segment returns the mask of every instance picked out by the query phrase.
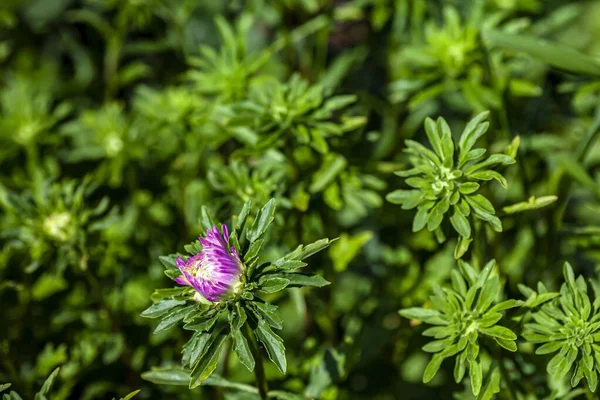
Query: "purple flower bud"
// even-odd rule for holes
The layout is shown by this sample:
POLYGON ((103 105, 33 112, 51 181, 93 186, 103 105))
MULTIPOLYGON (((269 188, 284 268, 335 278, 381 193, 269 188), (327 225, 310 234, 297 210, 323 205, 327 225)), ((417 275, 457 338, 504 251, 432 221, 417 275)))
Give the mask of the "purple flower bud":
POLYGON ((221 235, 216 225, 212 229, 207 229, 206 236, 198 238, 203 248, 201 252, 184 260, 180 256, 176 261, 182 275, 173 279, 178 284, 192 287, 205 299, 211 302, 217 302, 221 299, 240 283, 240 277, 244 267, 235 248, 228 245, 228 231, 226 226, 222 225, 223 234, 221 235))

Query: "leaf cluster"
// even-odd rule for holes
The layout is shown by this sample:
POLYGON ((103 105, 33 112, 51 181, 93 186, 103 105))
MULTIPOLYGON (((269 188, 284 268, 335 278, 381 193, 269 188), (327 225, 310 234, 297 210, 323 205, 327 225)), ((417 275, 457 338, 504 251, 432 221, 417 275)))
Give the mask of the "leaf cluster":
MULTIPOLYGON (((255 369, 256 343, 261 343, 269 357, 282 373, 286 374, 287 364, 283 340, 272 329, 282 329, 282 320, 277 307, 261 299, 260 295, 275 293, 291 287, 322 287, 330 283, 320 276, 302 273, 300 269, 308 265, 302 260, 330 246, 331 240, 323 239, 308 245, 300 245, 293 251, 273 261, 261 262, 261 251, 269 227, 274 220, 276 200, 272 199, 260 209, 251 223, 249 216, 251 202, 247 202, 234 220, 232 233, 229 238, 229 245, 238 250, 244 265, 242 280, 244 286, 237 295, 217 303, 199 303, 194 300, 194 289, 187 287, 157 290, 153 295, 154 304, 142 313, 143 317, 160 319, 155 334, 173 327, 183 321, 183 328, 194 332, 191 338, 183 348, 182 357, 183 366, 191 369, 189 387, 195 388, 208 378, 216 368, 225 342, 229 339, 233 340, 233 348, 241 363, 251 371, 255 369)), ((161 262, 167 267, 165 274, 172 279, 180 274, 174 262, 178 255, 161 257, 161 262)), ((202 251, 201 242, 197 241, 185 247, 193 255, 202 251)), ((210 217, 205 211, 203 221, 206 227, 215 226, 210 217)))
POLYGON ((441 242, 446 238, 441 227, 445 215, 451 212, 449 219, 454 229, 461 236, 455 251, 455 257, 459 258, 464 254, 472 240, 472 223, 468 219, 479 219, 486 222, 497 232, 502 232, 502 223, 495 213, 495 209, 490 201, 478 192, 482 182, 496 180, 506 189, 507 180, 493 168, 504 165, 509 165, 515 162, 513 158, 505 154, 492 154, 485 158, 486 148, 473 148, 478 139, 484 135, 490 126, 485 120, 489 113, 485 112, 478 115, 467 124, 461 134, 457 144, 454 140, 450 128, 442 117, 435 122, 428 118, 425 122, 425 130, 433 151, 413 140, 406 140, 409 161, 412 165, 411 169, 395 172, 399 176, 407 178, 405 182, 413 189, 407 190, 398 189, 388 194, 386 199, 395 204, 401 204, 403 209, 409 210, 414 208, 418 210, 413 220, 412 231, 416 232, 426 227, 430 231, 434 231, 441 242))
POLYGON ((510 329, 498 323, 503 317, 502 312, 521 305, 515 300, 496 301, 502 291, 499 277, 495 269, 495 261, 491 260, 479 273, 466 262, 459 262, 459 271, 452 270, 452 289, 436 287, 430 300, 433 308, 410 308, 401 310, 400 314, 404 317, 425 322, 435 326, 424 331, 422 335, 436 339, 423 346, 424 351, 434 353, 424 372, 423 382, 431 381, 446 358, 455 357, 454 378, 457 383, 461 382, 468 369, 473 395, 479 395, 483 384, 483 376, 487 375, 483 369, 480 356, 481 348, 488 349, 492 346, 498 346, 512 352, 517 351, 516 339, 517 335, 510 329), (484 343, 487 338, 493 339, 493 343, 488 342, 484 343))

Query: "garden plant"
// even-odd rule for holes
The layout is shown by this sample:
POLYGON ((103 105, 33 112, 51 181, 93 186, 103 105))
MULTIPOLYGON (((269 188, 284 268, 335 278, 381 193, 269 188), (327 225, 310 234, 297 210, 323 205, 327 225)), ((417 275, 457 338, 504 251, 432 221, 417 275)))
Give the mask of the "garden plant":
POLYGON ((598 399, 600 391, 600 38, 600 1, 525 0, 1 0, 0 5, 0 395, 3 400, 179 399, 184 400, 347 400, 436 399, 477 400, 598 399))

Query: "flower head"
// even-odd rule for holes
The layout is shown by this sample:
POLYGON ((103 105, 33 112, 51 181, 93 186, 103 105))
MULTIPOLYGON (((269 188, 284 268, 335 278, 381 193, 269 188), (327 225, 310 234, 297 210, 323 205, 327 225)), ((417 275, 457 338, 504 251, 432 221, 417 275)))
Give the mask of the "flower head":
POLYGON ((235 248, 228 245, 229 237, 227 227, 222 225, 222 235, 215 225, 212 229, 208 229, 204 238, 198 237, 203 247, 201 252, 184 260, 180 256, 176 261, 178 267, 182 274, 173 280, 178 284, 192 287, 205 299, 212 302, 217 302, 235 286, 239 283, 243 267, 235 248))

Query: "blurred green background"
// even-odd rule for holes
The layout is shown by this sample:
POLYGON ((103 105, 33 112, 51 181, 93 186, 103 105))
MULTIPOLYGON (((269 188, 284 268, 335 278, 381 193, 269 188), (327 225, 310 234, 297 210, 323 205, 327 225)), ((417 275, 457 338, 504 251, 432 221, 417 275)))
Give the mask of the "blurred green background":
MULTIPOLYGON (((555 290, 562 281, 560 264, 567 258, 583 273, 594 277, 600 253, 599 147, 580 147, 597 118, 600 92, 600 2, 541 0, 246 0, 2 0, 0 10, 0 383, 10 382, 23 399, 31 399, 54 368, 61 367, 48 399, 116 399, 140 388, 139 399, 243 399, 255 397, 232 388, 165 386, 143 380, 140 374, 158 366, 177 365, 189 332, 177 328, 152 336, 155 322, 139 317, 155 288, 172 286, 157 256, 176 252, 200 234, 200 210, 203 205, 226 224, 249 198, 257 208, 272 197, 278 198, 278 214, 268 242, 273 256, 322 237, 341 237, 327 252, 317 255, 310 265, 333 284, 324 289, 294 290, 268 299, 281 307, 289 368, 286 377, 267 364, 270 387, 296 393, 303 398, 342 399, 474 399, 468 386, 453 383, 450 364, 427 386, 420 381, 429 356, 418 348, 426 342, 417 328, 397 314, 399 308, 425 304, 434 284, 448 285, 456 237, 446 223, 447 240, 440 241, 429 231, 410 232, 414 213, 385 202, 385 194, 405 184, 392 171, 408 168, 404 139, 427 143, 422 124, 427 116, 443 116, 456 133, 477 113, 490 109, 491 128, 482 145, 491 153, 502 151, 519 135, 518 163, 505 170, 509 190, 491 182, 484 191, 497 210, 533 196, 558 195, 558 203, 535 213, 511 215, 500 211, 505 232, 484 231, 488 242, 481 259, 497 258, 506 297, 521 298, 516 284, 534 285, 540 280, 555 290)), ((560 383, 545 384, 545 362, 529 349, 516 361, 526 366, 523 379, 534 382, 523 399, 546 398, 560 383)), ((253 376, 227 351, 216 372, 230 381, 253 384, 253 376)))

